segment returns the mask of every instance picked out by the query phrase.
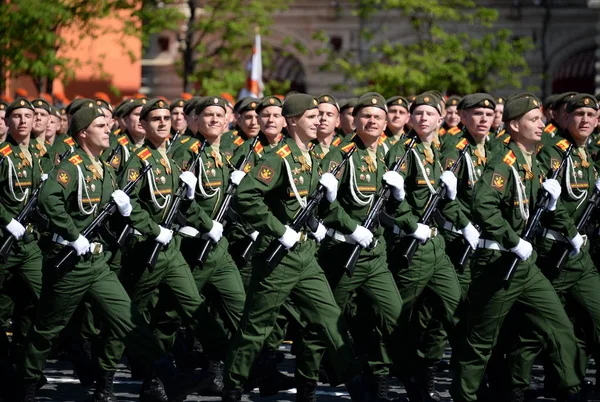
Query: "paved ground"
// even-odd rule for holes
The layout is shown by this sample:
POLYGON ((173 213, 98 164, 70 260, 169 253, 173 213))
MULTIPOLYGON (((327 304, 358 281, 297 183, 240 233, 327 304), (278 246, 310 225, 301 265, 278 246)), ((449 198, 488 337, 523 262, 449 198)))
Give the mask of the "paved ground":
MULTIPOLYGON (((47 364, 45 373, 49 380, 48 384, 41 389, 38 394, 38 401, 50 401, 77 402, 90 400, 92 391, 82 387, 74 376, 69 362, 52 360, 47 364)), ((136 401, 141 382, 130 380, 130 374, 126 366, 122 366, 116 377, 115 392, 120 402, 136 401)), ((318 398, 320 402, 332 402, 350 398, 343 387, 329 387, 319 383, 318 398)), ((253 392, 244 396, 244 401, 254 401, 259 400, 268 402, 283 401, 295 401, 295 389, 267 398, 261 398, 256 388, 253 392)), ((288 375, 293 375, 294 363, 293 357, 289 352, 289 344, 281 347, 285 352, 286 360, 278 367, 288 375)), ((438 377, 438 389, 447 400, 451 401, 448 392, 450 381, 450 373, 440 373, 438 377)), ((405 394, 404 389, 396 382, 392 382, 390 397, 398 397, 405 394)), ((218 397, 200 397, 196 395, 188 397, 187 401, 220 401, 218 397)), ((535 367, 534 383, 541 384, 543 380, 540 367, 535 367)), ((590 380, 594 379, 595 367, 591 364, 590 380)), ((600 394, 591 398, 590 401, 600 401, 600 394)), ((539 398, 538 401, 553 401, 553 399, 547 399, 539 398)))

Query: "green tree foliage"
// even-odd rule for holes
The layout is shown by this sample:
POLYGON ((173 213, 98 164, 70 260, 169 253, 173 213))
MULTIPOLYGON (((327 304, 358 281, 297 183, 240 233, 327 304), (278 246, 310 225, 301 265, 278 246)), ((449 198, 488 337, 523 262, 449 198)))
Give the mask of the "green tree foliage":
MULTIPOLYGON (((492 28, 499 15, 495 10, 478 6, 473 0, 352 0, 355 14, 361 23, 361 46, 358 52, 338 52, 324 48, 328 60, 322 68, 341 72, 348 78, 356 93, 376 91, 386 95, 403 94, 415 94, 432 88, 452 93, 492 92, 496 89, 509 87, 522 88, 521 79, 531 73, 523 54, 534 47, 530 38, 514 38, 509 30, 492 28), (393 23, 408 26, 416 38, 413 42, 399 43, 401 38, 384 40, 386 27, 393 23)), ((335 89, 345 90, 349 89, 347 81, 335 89)), ((322 31, 314 37, 327 40, 322 31)))

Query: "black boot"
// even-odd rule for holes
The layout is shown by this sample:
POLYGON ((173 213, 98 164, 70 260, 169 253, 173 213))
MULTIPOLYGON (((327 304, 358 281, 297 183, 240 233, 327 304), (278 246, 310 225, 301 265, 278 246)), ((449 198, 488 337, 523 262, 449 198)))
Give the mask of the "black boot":
POLYGON ((525 391, 522 389, 513 389, 511 392, 511 397, 510 402, 524 402, 525 400, 525 391))
POLYGON ((385 401, 389 400, 388 394, 389 386, 388 382, 389 378, 388 375, 376 375, 371 378, 370 385, 370 389, 371 393, 375 394, 380 401, 385 401))
POLYGON ((425 368, 425 377, 427 392, 429 396, 429 400, 438 402, 442 400, 441 395, 435 389, 435 374, 437 370, 435 366, 430 366, 425 368))
POLYGON ((76 374, 81 384, 86 387, 90 387, 93 386, 96 378, 94 360, 92 356, 92 349, 91 342, 85 339, 81 339, 72 344, 69 350, 69 356, 76 374))
POLYGON ((214 375, 214 378, 207 388, 199 390, 199 394, 202 396, 217 396, 222 395, 223 391, 223 362, 214 360, 209 361, 208 371, 214 375))
POLYGON ((92 398, 92 402, 117 402, 117 399, 113 392, 113 383, 115 372, 109 372, 103 371, 96 380, 96 385, 94 394, 92 398))
POLYGON ((21 386, 21 390, 18 401, 19 400, 23 402, 35 402, 35 397, 37 386, 37 381, 24 381, 21 386))
POLYGON ((184 399, 192 392, 196 392, 200 389, 206 388, 214 381, 215 375, 209 371, 205 370, 199 373, 189 374, 183 374, 178 371, 168 357, 164 358, 156 362, 154 366, 154 372, 163 384, 167 396, 169 401, 184 399))
POLYGON ((140 391, 139 400, 141 402, 169 402, 169 400, 163 386, 162 382, 157 378, 148 378, 143 381, 142 387, 140 391))
POLYGON ((312 380, 300 379, 297 385, 296 402, 317 402, 316 395, 317 385, 317 381, 312 380))
POLYGON ((366 384, 361 375, 356 375, 345 383, 346 388, 353 402, 373 402, 377 401, 377 397, 370 393, 366 384))
POLYGON ((280 391, 294 388, 296 384, 293 378, 284 374, 277 370, 277 362, 276 351, 264 350, 263 351, 257 360, 257 365, 256 367, 258 379, 258 384, 261 398, 275 395, 280 391))
POLYGON ((237 402, 241 401, 242 395, 242 389, 238 388, 237 389, 231 390, 224 390, 222 396, 222 401, 225 402, 237 402))

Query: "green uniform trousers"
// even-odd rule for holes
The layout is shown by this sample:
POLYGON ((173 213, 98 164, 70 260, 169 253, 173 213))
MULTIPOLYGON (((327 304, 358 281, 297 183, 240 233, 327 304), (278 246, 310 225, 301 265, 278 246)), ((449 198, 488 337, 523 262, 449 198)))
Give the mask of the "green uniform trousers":
MULTIPOLYGON (((558 388, 563 390, 576 389, 581 383, 576 371, 581 357, 576 342, 573 328, 552 285, 535 264, 535 253, 527 260, 519 264, 509 287, 504 287, 503 278, 515 254, 485 249, 478 249, 473 258, 475 259, 471 267, 472 281, 469 293, 469 307, 466 318, 467 334, 463 342, 459 345, 456 370, 454 376, 451 393, 455 401, 477 401, 476 394, 479 388, 493 349, 498 341, 498 336, 508 313, 515 307, 524 314, 524 319, 530 323, 544 340, 555 371, 558 375, 558 388)), ((518 374, 511 373, 513 384, 518 384, 518 374)))
MULTIPOLYGON (((127 344, 133 354, 149 369, 154 361, 162 357, 164 353, 141 315, 132 303, 125 290, 114 273, 110 271, 106 261, 108 254, 88 255, 81 258, 72 270, 60 279, 54 280, 49 272, 49 278, 44 280, 36 321, 29 335, 27 351, 21 369, 23 378, 27 380, 37 380, 41 375, 47 358, 60 332, 66 325, 84 297, 92 301, 96 311, 101 312, 103 321, 121 339, 127 344)), ((46 269, 53 269, 49 265, 46 269)))
MULTIPOLYGON (((272 331, 281 307, 288 297, 300 311, 304 320, 324 339, 339 378, 348 379, 360 371, 360 367, 354 356, 340 310, 329 287, 324 273, 315 260, 316 242, 309 240, 298 244, 284 256, 279 265, 272 269, 266 264, 265 255, 257 255, 253 260, 253 274, 244 309, 243 317, 238 331, 233 337, 225 364, 224 375, 225 389, 240 388, 248 378, 252 365, 272 331)), ((305 367, 296 367, 300 371, 306 371, 305 367)), ((269 239, 264 239, 266 245, 269 239)))

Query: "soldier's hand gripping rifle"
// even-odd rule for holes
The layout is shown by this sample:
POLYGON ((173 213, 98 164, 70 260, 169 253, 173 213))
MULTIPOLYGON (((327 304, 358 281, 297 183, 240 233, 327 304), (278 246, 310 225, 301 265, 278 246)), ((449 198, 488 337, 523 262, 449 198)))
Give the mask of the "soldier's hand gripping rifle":
MULTIPOLYGON (((184 199, 187 188, 187 184, 182 182, 179 186, 174 196, 174 198, 169 210, 161 225, 167 229, 172 230, 174 226, 177 215, 178 215, 182 200, 184 199)), ((159 254, 163 247, 162 243, 156 241, 146 264, 148 268, 152 269, 156 264, 159 254)), ((188 171, 194 172, 201 155, 207 145, 207 141, 205 139, 198 150, 198 154, 193 156, 188 164, 188 171)))
MULTIPOLYGON (((238 186, 230 180, 226 189, 224 198, 220 208, 215 218, 216 221, 222 224, 225 220, 236 190, 238 186)), ((197 259, 197 263, 201 265, 205 263, 207 257, 214 246, 214 243, 209 239, 201 239, 200 246, 200 253, 197 259)), ((252 142, 249 150, 236 168, 238 171, 244 168, 253 152, 256 145, 259 140, 259 136, 255 136, 252 142)))
MULTIPOLYGON (((33 191, 24 207, 20 212, 15 219, 18 222, 23 226, 27 226, 30 220, 36 220, 31 218, 35 210, 36 210, 40 191, 45 181, 41 181, 33 191)), ((15 239, 11 234, 7 232, 3 243, 0 247, 0 261, 5 262, 9 254, 15 239)), ((59 155, 59 161, 61 161, 70 154, 70 149, 59 155)), ((50 174, 54 168, 47 173, 50 174)), ((28 236, 28 232, 23 236, 28 236)))
MULTIPOLYGON (((90 239, 96 236, 99 230, 104 226, 107 221, 118 209, 115 201, 112 198, 103 208, 101 211, 87 227, 80 232, 81 236, 90 239)), ((57 277, 59 278, 66 274, 73 264, 68 261, 76 256, 76 251, 73 247, 63 248, 62 252, 58 257, 54 266, 54 271, 57 277)), ((153 167, 149 164, 141 168, 138 175, 135 179, 126 184, 122 191, 129 195, 130 195, 134 188, 144 175, 153 167)))
MULTIPOLYGON (((547 191, 543 190, 539 196, 536 204, 536 208, 533 215, 529 220, 522 234, 521 238, 528 242, 532 242, 534 237, 542 215, 546 210, 550 199, 550 195, 547 191)), ((565 152, 560 164, 557 169, 553 171, 550 179, 556 179, 561 171, 563 170, 574 148, 573 144, 569 144, 569 146, 565 152)), ((517 256, 515 256, 504 278, 504 282, 506 287, 509 285, 512 278, 521 259, 517 256)))
MULTIPOLYGON (((446 187, 444 183, 440 183, 436 191, 433 195, 430 201, 418 222, 419 223, 429 226, 431 219, 432 219, 440 201, 446 195, 446 187)), ((420 241, 414 237, 410 242, 407 248, 403 254, 403 258, 410 264, 411 261, 419 245, 420 241)), ((466 153, 468 152, 470 145, 466 142, 460 152, 457 159, 448 170, 453 173, 457 170, 466 153)))
MULTIPOLYGON (((326 192, 326 187, 319 183, 318 187, 311 193, 307 200, 305 207, 300 210, 288 227, 297 232, 303 229, 307 224, 312 231, 316 231, 318 227, 318 222, 314 217, 313 212, 320 203, 326 192)), ((268 246, 265 252, 267 264, 272 268, 276 267, 281 261, 287 251, 284 245, 276 239, 268 246)), ((340 172, 356 149, 354 145, 344 156, 342 160, 330 173, 335 176, 340 172)))
MULTIPOLYGON (((379 217, 389 198, 391 191, 391 187, 385 183, 378 191, 375 196, 375 201, 366 218, 362 225, 368 230, 373 231, 376 226, 379 222, 379 217)), ((356 243, 349 257, 343 267, 346 272, 349 276, 352 276, 359 256, 363 248, 360 244, 356 243)), ((408 157, 408 156, 416 144, 417 138, 416 135, 411 138, 404 154, 392 167, 391 171, 398 172, 408 157)))

